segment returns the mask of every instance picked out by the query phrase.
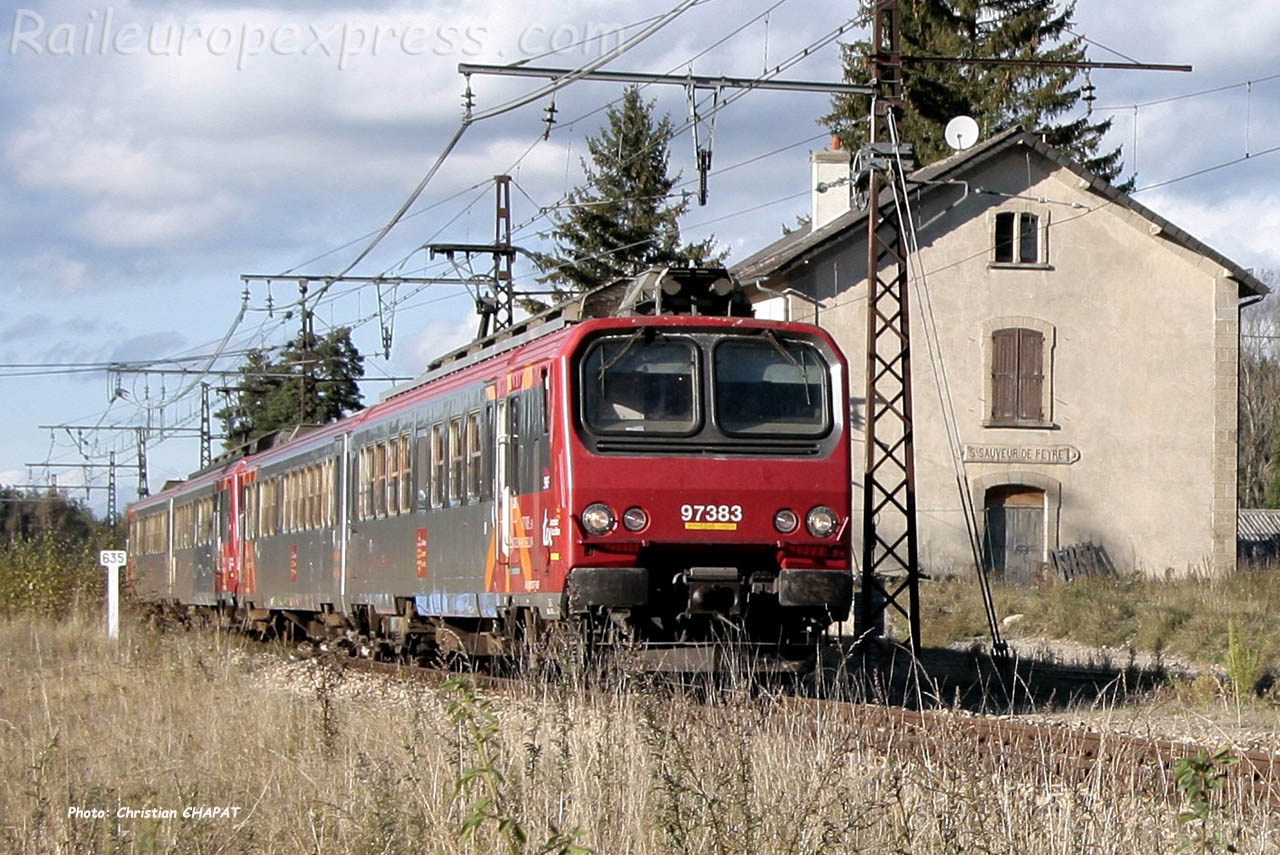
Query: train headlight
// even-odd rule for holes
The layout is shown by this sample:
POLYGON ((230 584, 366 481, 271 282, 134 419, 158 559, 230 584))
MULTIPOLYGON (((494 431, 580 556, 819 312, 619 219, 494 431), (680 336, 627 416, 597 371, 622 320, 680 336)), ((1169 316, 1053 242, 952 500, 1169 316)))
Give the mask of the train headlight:
POLYGON ((632 507, 625 511, 622 519, 624 527, 629 531, 634 532, 638 532, 647 527, 649 520, 647 513, 641 508, 637 507, 632 507))
POLYGON ((585 529, 590 533, 596 535, 603 535, 612 530, 616 522, 616 518, 613 511, 606 505, 602 503, 592 503, 582 512, 581 521, 585 529))
POLYGON ((799 522, 797 515, 789 509, 780 509, 774 514, 773 523, 777 531, 784 534, 788 534, 795 531, 798 526, 799 522))
POLYGON ((827 537, 835 531, 838 521, 836 513, 830 508, 823 506, 817 506, 810 510, 806 518, 806 526, 810 534, 816 537, 827 537))

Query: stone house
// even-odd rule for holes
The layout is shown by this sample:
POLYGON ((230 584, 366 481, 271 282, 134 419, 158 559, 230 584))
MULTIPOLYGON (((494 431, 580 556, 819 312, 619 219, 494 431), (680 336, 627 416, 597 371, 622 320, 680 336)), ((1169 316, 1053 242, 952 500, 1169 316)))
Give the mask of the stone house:
MULTIPOLYGON (((911 174, 909 198, 920 251, 910 271, 916 479, 921 569, 930 575, 964 571, 973 561, 956 474, 958 455, 979 527, 984 561, 1010 579, 1028 578, 1045 569, 1053 551, 1076 544, 1100 545, 1115 566, 1148 572, 1231 571, 1236 562, 1237 376, 1240 308, 1268 292, 1256 277, 1032 135, 1015 128, 911 174), (944 429, 944 406, 948 406, 959 442, 944 429), (926 336, 926 317, 936 334, 926 336)), ((813 154, 812 223, 737 263, 733 269, 763 316, 813 320, 835 333, 850 361, 855 426, 865 418, 866 220, 846 185, 825 186, 850 176, 850 153, 837 150, 813 154)), ((855 436, 855 481, 861 480, 863 441, 855 436)), ((855 539, 861 531, 861 507, 853 507, 855 539)))

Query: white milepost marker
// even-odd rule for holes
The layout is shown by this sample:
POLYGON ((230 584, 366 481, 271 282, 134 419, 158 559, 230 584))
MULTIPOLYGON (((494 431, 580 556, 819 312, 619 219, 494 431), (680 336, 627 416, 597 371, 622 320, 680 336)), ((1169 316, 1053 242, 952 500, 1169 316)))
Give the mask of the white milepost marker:
POLYGON ((122 550, 101 550, 100 555, 100 564, 107 569, 107 626, 108 634, 111 639, 117 639, 119 635, 119 570, 127 563, 127 553, 122 550))

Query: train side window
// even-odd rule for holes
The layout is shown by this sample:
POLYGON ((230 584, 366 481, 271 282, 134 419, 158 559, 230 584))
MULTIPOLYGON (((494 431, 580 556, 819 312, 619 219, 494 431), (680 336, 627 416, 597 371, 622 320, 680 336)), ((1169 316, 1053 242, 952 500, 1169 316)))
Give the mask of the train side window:
POLYGON ((261 536, 268 536, 272 534, 269 523, 271 508, 271 480, 259 481, 260 498, 258 509, 259 518, 257 528, 261 536))
POLYGON ((313 516, 313 524, 317 530, 327 524, 327 488, 328 484, 327 469, 327 463, 323 460, 314 464, 315 474, 315 508, 313 516))
POLYGON ((511 464, 517 494, 526 494, 542 491, 542 475, 549 467, 549 438, 547 434, 546 399, 545 389, 541 384, 512 397, 515 434, 511 443, 514 454, 511 464))
POLYGON ((244 522, 244 536, 251 539, 256 537, 254 525, 256 518, 253 512, 254 485, 250 484, 245 484, 241 493, 241 517, 244 522))
POLYGON ((480 499, 484 501, 492 500, 494 492, 494 445, 495 407, 493 403, 489 403, 485 407, 481 441, 482 445, 480 499))
POLYGON ((291 483, 291 473, 285 472, 280 477, 280 499, 281 505, 279 521, 279 530, 283 533, 288 533, 291 527, 292 515, 289 505, 290 498, 292 494, 291 483))
POLYGON ((336 458, 329 458, 324 465, 325 480, 324 484, 325 504, 325 526, 334 526, 337 521, 337 499, 336 458))
POLYGON ((225 489, 220 489, 217 495, 217 505, 218 527, 219 543, 226 543, 229 539, 230 511, 230 491, 225 489))
POLYGON ((429 431, 423 427, 416 431, 414 453, 415 475, 416 508, 420 511, 427 509, 430 505, 430 474, 431 468, 429 431))
POLYGON ((373 447, 372 490, 374 506, 373 515, 380 518, 386 515, 386 443, 378 443, 373 447))
POLYGON ((522 408, 521 403, 521 398, 517 393, 508 397, 506 430, 507 436, 507 447, 505 465, 506 481, 516 493, 520 493, 520 467, 522 455, 521 440, 523 424, 521 417, 522 408))
POLYGON ((269 479, 264 488, 269 494, 269 507, 263 523, 263 527, 267 535, 279 535, 279 509, 280 497, 279 476, 269 479))
POLYGON ((319 500, 318 473, 316 465, 311 463, 306 469, 307 495, 307 505, 305 523, 306 529, 313 529, 317 527, 317 521, 319 500))
POLYGON ((444 506, 445 501, 447 466, 447 452, 445 428, 443 423, 436 423, 432 428, 432 440, 431 463, 432 468, 431 501, 432 508, 439 508, 444 506))
POLYGON ((387 445, 386 450, 387 463, 386 498, 387 515, 397 515, 399 511, 399 501, 400 471, 398 449, 398 442, 396 438, 392 438, 387 445))
POLYGON ((313 529, 318 529, 322 526, 323 504, 324 494, 323 490, 322 463, 316 463, 309 467, 311 471, 311 495, 310 524, 313 529))
POLYGON ((400 482, 399 499, 399 514, 411 512, 413 505, 413 491, 411 457, 411 438, 409 433, 403 433, 399 439, 400 482))
POLYGON ((483 446, 480 427, 480 412, 476 411, 468 414, 466 425, 466 490, 468 502, 475 502, 480 499, 482 476, 482 454, 483 446))
POLYGON ((463 421, 461 416, 449 420, 449 497, 451 506, 462 504, 465 499, 464 490, 464 478, 465 452, 463 444, 463 421))
POLYGON ((374 514, 373 489, 373 469, 374 449, 373 445, 366 445, 361 452, 361 478, 360 487, 361 515, 362 519, 372 518, 374 514))
POLYGON ((307 466, 299 470, 299 511, 298 529, 305 531, 311 529, 311 515, 314 504, 312 485, 312 466, 307 466))

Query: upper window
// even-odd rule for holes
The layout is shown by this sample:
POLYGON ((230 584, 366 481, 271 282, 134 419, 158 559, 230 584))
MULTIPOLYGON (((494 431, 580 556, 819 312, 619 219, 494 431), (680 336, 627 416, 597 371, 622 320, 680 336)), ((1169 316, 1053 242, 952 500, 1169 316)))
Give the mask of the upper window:
POLYGON ((585 422, 590 428, 603 433, 633 433, 680 435, 692 433, 698 426, 698 414, 695 404, 696 350, 691 341, 661 336, 651 337, 642 330, 629 336, 606 338, 596 343, 583 359, 581 379, 585 422))
POLYGON ((994 252, 993 261, 998 264, 1012 264, 1035 265, 1043 264, 1047 261, 1043 251, 1042 230, 1042 221, 1039 214, 1022 211, 1006 211, 995 214, 994 252))
POLYGON ((1041 331, 1027 328, 1005 328, 992 331, 992 346, 991 399, 990 419, 992 425, 1039 425, 1046 421, 1044 402, 1045 376, 1045 336, 1041 331))
POLYGON ((812 346, 793 342, 781 342, 770 335, 760 339, 728 339, 717 345, 714 352, 715 404, 717 422, 726 434, 821 435, 829 429, 827 382, 828 373, 826 365, 812 346))

